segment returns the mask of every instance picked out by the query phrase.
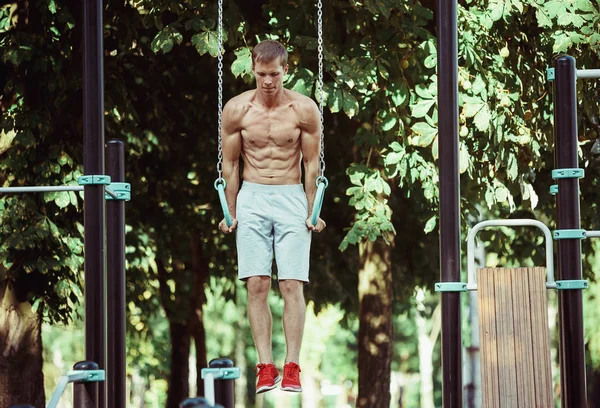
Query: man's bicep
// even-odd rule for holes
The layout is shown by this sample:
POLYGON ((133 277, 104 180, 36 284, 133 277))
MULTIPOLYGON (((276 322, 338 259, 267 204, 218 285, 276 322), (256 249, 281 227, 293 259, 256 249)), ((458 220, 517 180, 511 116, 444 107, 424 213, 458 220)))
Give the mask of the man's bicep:
POLYGON ((221 136, 222 140, 223 155, 226 160, 233 161, 238 161, 241 150, 241 135, 239 131, 236 131, 232 133, 224 133, 223 131, 221 136))
POLYGON ((241 148, 241 131, 239 128, 239 119, 237 118, 236 109, 229 104, 228 103, 223 111, 221 130, 221 136, 224 158, 231 160, 238 160, 241 148))

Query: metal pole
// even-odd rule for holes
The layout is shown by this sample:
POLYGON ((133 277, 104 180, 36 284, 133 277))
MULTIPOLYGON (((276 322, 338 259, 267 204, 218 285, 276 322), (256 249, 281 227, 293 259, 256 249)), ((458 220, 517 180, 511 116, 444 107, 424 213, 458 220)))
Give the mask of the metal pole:
MULTIPOLYGON (((562 408, 578 408, 587 406, 584 349, 582 290, 566 290, 559 292, 561 382, 561 392, 562 408)), ((555 165, 557 169, 579 167, 578 162, 576 67, 575 58, 568 56, 560 56, 555 60, 554 99, 554 111, 555 165)), ((559 192, 556 196, 557 216, 557 229, 580 229, 579 182, 577 178, 558 179, 559 192)), ((577 239, 558 239, 558 275, 561 280, 581 280, 582 276, 581 241, 577 239)))
POLYGON ((21 193, 28 193, 51 192, 74 191, 84 191, 84 186, 21 186, 19 187, 8 187, 0 188, 0 193, 6 194, 21 193))
MULTIPOLYGON (((437 13, 437 36, 438 54, 437 58, 438 76, 438 127, 440 190, 440 262, 442 282, 460 282, 460 201, 458 159, 458 58, 457 35, 457 0, 438 0, 437 13)), ((442 368, 443 407, 448 408, 463 408, 462 371, 461 317, 460 292, 443 292, 441 296, 442 312, 442 368)))
MULTIPOLYGON (((103 185, 86 185, 84 189, 84 232, 85 276, 85 318, 86 360, 97 362, 99 368, 105 369, 106 326, 105 315, 105 280, 106 276, 105 229, 105 205, 103 185)), ((85 175, 104 175, 104 134, 103 61, 102 0, 84 0, 83 5, 84 58, 83 85, 84 170, 85 175)), ((102 382, 99 386, 98 400, 94 400, 94 407, 105 408, 104 386, 102 382)))
MULTIPOLYGON (((98 406, 99 390, 100 382, 73 382, 73 406, 76 408, 95 408, 98 406)), ((74 370, 96 370, 99 368, 97 363, 88 361, 77 362, 73 367, 74 370)))
MULTIPOLYGON (((107 372, 106 383, 108 408, 121 408, 126 406, 126 383, 125 304, 125 200, 110 200, 106 203, 107 221, 107 323, 108 328, 107 349, 107 372)), ((106 146, 106 168, 107 174, 113 182, 125 182, 124 149, 124 142, 112 139, 106 146)))
MULTIPOLYGON (((229 380, 215 379, 214 383, 215 403, 221 405, 225 408, 234 408, 234 380, 230 379, 229 380)), ((208 366, 211 368, 230 368, 234 367, 233 360, 226 358, 218 358, 210 361, 208 366)))

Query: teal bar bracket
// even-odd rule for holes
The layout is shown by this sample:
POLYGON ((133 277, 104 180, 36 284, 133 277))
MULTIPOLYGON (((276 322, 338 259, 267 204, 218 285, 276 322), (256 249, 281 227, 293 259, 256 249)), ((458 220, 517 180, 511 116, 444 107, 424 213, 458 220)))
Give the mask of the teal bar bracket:
POLYGON ((551 185, 549 190, 551 195, 555 195, 558 194, 558 185, 551 185))
POLYGON ((65 376, 61 377, 51 398, 46 408, 56 408, 62 395, 67 387, 69 383, 98 382, 105 381, 105 370, 74 370, 68 371, 65 376))
POLYGON ((81 185, 109 185, 111 184, 111 180, 110 176, 104 175, 86 175, 78 177, 78 184, 81 185))
POLYGON ((551 82, 552 81, 555 79, 555 72, 554 68, 547 68, 547 80, 551 82))
POLYGON ((461 282, 439 282, 434 285, 435 291, 436 292, 467 292, 467 283, 461 282))
POLYGON ((555 230, 553 233, 553 237, 555 240, 564 239, 585 239, 586 237, 586 230, 578 229, 566 229, 562 230, 555 230))
POLYGON ((584 176, 584 169, 578 168, 567 168, 563 169, 558 169, 552 170, 552 178, 555 179, 578 178, 583 178, 584 176))
POLYGON ((584 280, 557 280, 556 283, 556 290, 578 290, 587 289, 589 285, 588 286, 588 281, 584 280))
POLYGON ((221 380, 234 380, 240 378, 240 368, 236 367, 229 367, 227 368, 203 368, 201 371, 201 377, 204 379, 208 374, 212 374, 214 379, 221 380))
POLYGON ((131 197, 131 187, 130 183, 118 182, 114 182, 109 184, 106 188, 112 192, 116 197, 115 197, 105 192, 105 200, 111 200, 130 201, 131 197))

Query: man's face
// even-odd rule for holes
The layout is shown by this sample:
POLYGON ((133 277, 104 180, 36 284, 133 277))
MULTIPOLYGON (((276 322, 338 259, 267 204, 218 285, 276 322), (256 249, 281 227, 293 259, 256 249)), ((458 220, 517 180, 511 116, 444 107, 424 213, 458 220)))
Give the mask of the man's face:
POLYGON ((280 62, 280 57, 270 62, 258 62, 254 64, 253 71, 256 81, 258 89, 266 95, 272 95, 277 93, 282 87, 283 78, 287 74, 288 66, 283 67, 280 62))

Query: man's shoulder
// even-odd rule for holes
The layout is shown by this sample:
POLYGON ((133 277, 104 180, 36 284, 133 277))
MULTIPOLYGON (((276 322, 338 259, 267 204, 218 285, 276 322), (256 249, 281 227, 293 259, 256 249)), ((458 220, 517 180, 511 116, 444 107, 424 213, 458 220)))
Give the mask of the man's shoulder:
POLYGON ((317 106, 313 99, 298 92, 293 90, 285 90, 288 92, 288 96, 291 100, 293 105, 301 110, 306 112, 311 111, 317 106))
POLYGON ((226 104, 227 107, 227 105, 232 106, 247 105, 251 100, 255 93, 255 90, 248 90, 231 98, 226 104))
POLYGON ((225 105, 224 110, 224 114, 229 114, 234 116, 243 115, 248 109, 251 99, 254 94, 254 90, 249 90, 231 98, 225 105))

